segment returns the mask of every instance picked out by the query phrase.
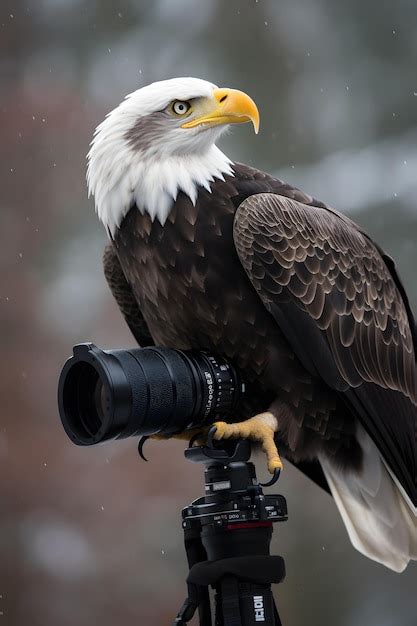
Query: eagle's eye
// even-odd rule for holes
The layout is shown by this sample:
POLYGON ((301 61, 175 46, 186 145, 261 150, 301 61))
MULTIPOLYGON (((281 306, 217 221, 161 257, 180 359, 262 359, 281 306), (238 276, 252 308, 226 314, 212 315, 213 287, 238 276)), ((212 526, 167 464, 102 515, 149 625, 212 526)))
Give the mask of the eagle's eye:
POLYGON ((190 102, 184 101, 176 100, 171 104, 171 109, 173 113, 180 116, 184 116, 190 110, 191 106, 190 102))

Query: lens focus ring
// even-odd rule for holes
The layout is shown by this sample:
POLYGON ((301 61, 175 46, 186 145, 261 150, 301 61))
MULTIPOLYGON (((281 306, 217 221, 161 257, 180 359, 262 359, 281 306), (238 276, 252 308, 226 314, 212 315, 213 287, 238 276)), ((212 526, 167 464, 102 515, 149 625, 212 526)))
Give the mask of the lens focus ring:
POLYGON ((207 423, 215 420, 219 418, 224 418, 230 415, 235 407, 238 396, 242 390, 242 385, 239 380, 236 372, 226 360, 220 357, 202 352, 198 353, 187 354, 196 362, 202 385, 201 404, 195 409, 200 418, 200 424, 207 423))

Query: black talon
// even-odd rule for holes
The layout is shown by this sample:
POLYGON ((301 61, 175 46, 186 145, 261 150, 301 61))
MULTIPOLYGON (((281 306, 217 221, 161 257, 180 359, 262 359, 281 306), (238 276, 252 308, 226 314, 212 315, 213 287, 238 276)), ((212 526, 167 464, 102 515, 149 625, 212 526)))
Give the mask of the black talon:
POLYGON ((274 473, 270 481, 269 481, 265 483, 259 483, 261 487, 268 487, 273 485, 277 482, 279 478, 281 473, 281 469, 277 468, 275 468, 274 471, 274 473))
POLYGON ((190 438, 188 446, 189 448, 193 447, 194 443, 200 438, 204 435, 203 434, 201 431, 196 433, 190 438))
POLYGON ((150 437, 145 435, 141 437, 138 444, 138 451, 139 455, 143 460, 147 462, 149 460, 144 456, 143 449, 144 445, 146 442, 150 437))
POLYGON ((209 430, 207 436, 207 443, 206 445, 211 448, 214 448, 214 434, 216 433, 217 429, 217 428, 214 424, 209 430))

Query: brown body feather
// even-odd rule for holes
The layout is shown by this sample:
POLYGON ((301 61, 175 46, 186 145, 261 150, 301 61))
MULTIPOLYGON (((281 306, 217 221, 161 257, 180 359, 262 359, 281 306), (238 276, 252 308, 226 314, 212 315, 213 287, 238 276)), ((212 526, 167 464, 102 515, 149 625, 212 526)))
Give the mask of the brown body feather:
POLYGON ((248 166, 234 165, 235 175, 212 183, 212 194, 200 188, 195 207, 187 196, 180 193, 164 226, 132 207, 105 256, 106 277, 136 339, 143 345, 151 341, 171 348, 213 350, 231 359, 242 371, 249 384, 248 402, 238 419, 272 405, 278 417, 281 438, 289 458, 297 462, 309 461, 322 451, 343 465, 360 466, 360 450, 356 440, 356 420, 361 419, 412 499, 416 502, 416 383, 413 322, 404 291, 394 270, 382 257, 380 251, 354 223, 297 190, 248 166))

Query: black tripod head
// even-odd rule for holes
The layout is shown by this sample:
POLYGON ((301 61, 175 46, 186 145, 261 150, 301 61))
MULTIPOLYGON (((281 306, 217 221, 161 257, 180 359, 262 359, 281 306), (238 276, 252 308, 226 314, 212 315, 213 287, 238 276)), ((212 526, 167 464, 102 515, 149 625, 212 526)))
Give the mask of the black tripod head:
MULTIPOLYGON (((205 496, 196 500, 183 510, 183 527, 200 527, 203 537, 212 533, 217 534, 222 529, 234 530, 252 527, 260 527, 259 522, 268 522, 264 527, 268 527, 273 522, 287 520, 287 510, 285 498, 281 495, 263 495, 262 486, 257 480, 254 464, 249 461, 251 453, 251 443, 246 440, 238 440, 233 442, 222 442, 222 447, 199 446, 186 449, 185 454, 186 458, 194 462, 205 464, 205 496)), ((217 558, 210 554, 210 558, 217 558)))

